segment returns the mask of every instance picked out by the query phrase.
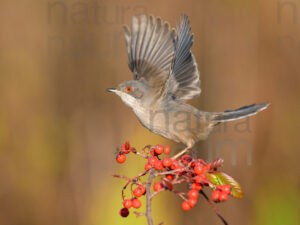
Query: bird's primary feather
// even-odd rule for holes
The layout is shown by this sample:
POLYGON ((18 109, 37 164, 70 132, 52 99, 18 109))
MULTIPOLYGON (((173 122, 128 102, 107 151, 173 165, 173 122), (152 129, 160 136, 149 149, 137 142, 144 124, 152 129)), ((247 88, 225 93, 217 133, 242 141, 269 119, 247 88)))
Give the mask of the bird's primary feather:
POLYGON ((124 25, 124 31, 129 61, 129 67, 134 75, 134 79, 139 80, 146 83, 150 86, 154 88, 160 89, 168 76, 174 52, 174 46, 173 41, 175 37, 175 30, 170 28, 169 23, 161 21, 161 18, 155 18, 151 15, 148 19, 145 15, 141 15, 140 20, 133 16, 131 32, 128 26, 124 25))
POLYGON ((193 41, 193 36, 190 32, 190 28, 189 21, 187 16, 181 16, 179 28, 177 25, 177 35, 174 29, 170 29, 169 23, 162 21, 159 17, 155 19, 153 16, 148 17, 142 14, 139 21, 136 17, 133 17, 131 30, 124 24, 124 31, 129 61, 129 67, 134 75, 134 79, 139 80, 158 90, 164 90, 164 94, 170 95, 174 98, 184 100, 194 98, 199 96, 201 91, 200 86, 200 76, 195 58, 191 52, 191 48, 193 41))
POLYGON ((171 71, 168 81, 166 83, 167 87, 165 93, 171 95, 177 99, 184 100, 191 99, 199 96, 201 92, 200 85, 200 75, 196 61, 191 51, 191 47, 193 43, 193 34, 190 33, 191 30, 190 23, 186 15, 181 15, 180 22, 180 27, 177 26, 177 36, 175 42, 175 53, 172 64, 171 71))

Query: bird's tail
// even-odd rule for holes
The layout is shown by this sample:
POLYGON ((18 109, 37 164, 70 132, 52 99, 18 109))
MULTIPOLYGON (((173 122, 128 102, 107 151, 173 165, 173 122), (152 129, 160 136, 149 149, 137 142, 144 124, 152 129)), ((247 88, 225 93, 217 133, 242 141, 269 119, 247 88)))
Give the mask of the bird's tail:
POLYGON ((225 112, 215 113, 214 116, 213 121, 218 122, 216 123, 241 119, 247 117, 254 115, 260 111, 261 111, 267 108, 269 104, 270 103, 265 103, 261 104, 254 104, 246 106, 244 106, 235 110, 226 110, 225 112))

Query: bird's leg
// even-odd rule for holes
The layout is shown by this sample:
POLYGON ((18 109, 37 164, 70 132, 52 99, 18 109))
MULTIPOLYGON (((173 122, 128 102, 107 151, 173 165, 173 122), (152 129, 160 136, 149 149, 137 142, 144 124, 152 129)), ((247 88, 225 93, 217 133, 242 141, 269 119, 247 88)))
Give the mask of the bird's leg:
POLYGON ((190 149, 190 147, 186 147, 186 148, 179 152, 179 153, 172 157, 172 160, 174 160, 181 156, 185 153, 190 149))

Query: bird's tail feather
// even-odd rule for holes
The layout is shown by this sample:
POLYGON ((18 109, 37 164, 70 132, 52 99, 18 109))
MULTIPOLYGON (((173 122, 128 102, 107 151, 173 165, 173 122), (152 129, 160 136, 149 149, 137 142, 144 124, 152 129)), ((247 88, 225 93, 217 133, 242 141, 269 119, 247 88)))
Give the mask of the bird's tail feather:
POLYGON ((235 110, 228 110, 224 112, 219 113, 215 113, 214 119, 213 120, 218 123, 220 122, 224 122, 229 121, 241 119, 247 117, 254 115, 260 111, 261 111, 267 108, 269 104, 270 103, 264 103, 262 104, 254 104, 246 106, 244 106, 235 110))

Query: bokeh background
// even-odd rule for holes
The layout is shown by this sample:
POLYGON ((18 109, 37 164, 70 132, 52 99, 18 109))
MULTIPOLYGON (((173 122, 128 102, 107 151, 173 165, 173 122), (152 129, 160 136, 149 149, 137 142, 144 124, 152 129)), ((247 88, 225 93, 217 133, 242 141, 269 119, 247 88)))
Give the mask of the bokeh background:
MULTIPOLYGON (((232 199, 218 206, 230 225, 283 225, 299 225, 300 177, 299 163, 300 151, 299 131, 300 99, 300 2, 296 0, 184 0, 112 0, 108 1, 94 0, 47 0, 1 0, 0 5, 0 225, 61 225, 146 224, 145 218, 137 218, 132 214, 126 220, 117 215, 121 205, 121 188, 125 181, 112 178, 113 173, 133 176, 143 169, 143 162, 130 155, 125 165, 116 165, 114 157, 115 148, 128 139, 137 148, 150 144, 169 144, 175 153, 180 147, 165 139, 151 133, 141 126, 130 109, 125 106, 118 97, 104 90, 131 78, 122 33, 122 24, 131 22, 131 16, 144 13, 158 15, 175 26, 181 12, 188 14, 195 34, 193 52, 196 57, 201 74, 202 96, 190 103, 206 111, 220 111, 237 108, 245 104, 270 102, 271 106, 265 111, 250 119, 226 124, 218 127, 208 140, 198 144, 199 155, 205 159, 212 159, 219 155, 225 159, 224 170, 237 179, 244 189, 245 197, 241 200, 232 199)), ((179 199, 166 191, 154 200, 154 219, 156 224, 162 221, 171 225, 195 224, 222 224, 205 200, 200 200, 196 208, 188 212, 182 212, 179 199)))

